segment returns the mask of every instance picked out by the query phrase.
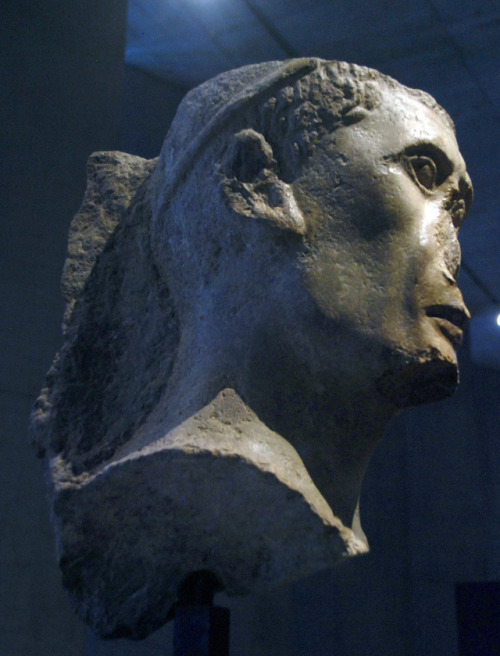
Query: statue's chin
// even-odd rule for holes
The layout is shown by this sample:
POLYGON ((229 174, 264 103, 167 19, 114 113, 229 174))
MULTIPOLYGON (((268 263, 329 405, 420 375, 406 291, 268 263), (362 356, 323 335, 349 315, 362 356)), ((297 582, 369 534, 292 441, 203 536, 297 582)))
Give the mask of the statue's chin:
POLYGON ((427 351, 411 355, 403 352, 391 353, 386 371, 377 381, 377 390, 384 399, 398 408, 404 408, 442 400, 453 394, 459 382, 459 375, 457 362, 447 358, 434 348, 427 351))

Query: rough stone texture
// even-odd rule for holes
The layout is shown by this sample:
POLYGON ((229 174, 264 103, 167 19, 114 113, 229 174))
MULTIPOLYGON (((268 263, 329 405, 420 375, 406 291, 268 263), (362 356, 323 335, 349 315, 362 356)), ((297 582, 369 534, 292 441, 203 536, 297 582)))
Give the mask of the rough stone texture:
POLYGON ((119 221, 120 217, 129 205, 138 188, 154 165, 154 161, 150 161, 123 153, 113 152, 92 154, 87 163, 87 189, 81 208, 72 221, 69 233, 67 258, 65 262, 61 285, 66 304, 64 328, 66 332, 75 301, 82 292, 85 282, 96 261, 97 257, 104 247, 119 221))
POLYGON ((98 632, 118 637, 130 634, 130 626, 134 627, 133 637, 140 637, 164 622, 186 573, 202 570, 215 571, 228 595, 261 591, 336 563, 342 557, 366 551, 366 547, 336 518, 308 476, 300 459, 289 443, 267 429, 231 390, 225 390, 208 406, 178 426, 169 435, 102 468, 79 484, 63 470, 65 464, 53 463, 51 473, 61 487, 54 510, 62 519, 58 524, 58 534, 63 546, 65 584, 72 590, 85 615, 98 632))
POLYGON ((180 107, 157 163, 116 153, 93 156, 88 193, 72 227, 63 284, 68 305, 65 343, 55 361, 33 412, 34 437, 47 462, 61 566, 81 616, 103 637, 143 637, 163 623, 184 577, 197 570, 212 570, 229 594, 262 591, 322 569, 369 548, 359 522, 358 502, 364 471, 389 419, 401 408, 449 396, 457 384, 456 350, 468 314, 455 281, 460 259, 456 234, 470 203, 471 189, 449 117, 428 95, 405 88, 375 71, 342 63, 307 59, 258 65, 227 73, 188 94, 180 107))

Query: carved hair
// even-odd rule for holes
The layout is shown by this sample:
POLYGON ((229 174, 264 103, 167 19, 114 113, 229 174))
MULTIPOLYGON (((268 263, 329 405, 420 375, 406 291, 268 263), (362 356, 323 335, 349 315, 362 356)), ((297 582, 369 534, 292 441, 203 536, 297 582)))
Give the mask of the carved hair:
POLYGON ((160 198, 156 197, 157 209, 170 201, 179 184, 207 145, 229 126, 252 127, 262 133, 276 151, 283 154, 280 160, 282 179, 288 182, 296 169, 297 160, 310 153, 313 146, 322 136, 340 126, 357 122, 379 103, 380 95, 379 83, 384 82, 389 88, 408 93, 439 114, 454 131, 453 122, 445 110, 428 94, 420 90, 411 89, 376 70, 350 63, 309 58, 275 61, 252 65, 223 73, 190 91, 181 103, 163 146, 154 177, 168 178, 168 184, 160 198))
MULTIPOLYGON (((381 102, 383 88, 414 97, 440 115, 453 130, 451 119, 432 97, 421 91, 407 88, 395 80, 375 70, 354 64, 310 58, 282 62, 276 61, 253 65, 224 73, 189 92, 181 103, 165 141, 151 181, 149 196, 152 208, 151 243, 156 265, 166 280, 179 279, 179 296, 184 297, 206 282, 214 268, 213 263, 225 249, 221 248, 220 231, 233 233, 232 242, 236 244, 260 238, 259 228, 235 221, 224 209, 220 197, 213 193, 215 175, 224 172, 224 158, 234 135, 243 130, 252 130, 263 138, 277 176, 284 183, 290 183, 299 176, 302 166, 312 154, 317 143, 326 135, 343 125, 350 125, 362 120, 381 102), (198 254, 190 269, 187 254, 194 251, 198 254)), ((263 234, 261 248, 272 248, 269 234, 263 234)), ((291 228, 285 222, 280 227, 291 228)))

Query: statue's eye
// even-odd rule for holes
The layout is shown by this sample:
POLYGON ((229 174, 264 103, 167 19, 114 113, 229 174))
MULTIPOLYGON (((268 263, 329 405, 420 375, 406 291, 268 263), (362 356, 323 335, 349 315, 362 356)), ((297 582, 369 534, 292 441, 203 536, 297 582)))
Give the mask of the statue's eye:
POLYGON ((410 170, 410 172, 420 186, 424 187, 426 190, 430 190, 434 189, 437 183, 438 173, 436 163, 430 157, 419 155, 408 156, 408 163, 410 170))
POLYGON ((454 170, 454 166, 447 154, 434 143, 426 142, 411 144, 403 151, 396 156, 416 185, 424 192, 432 192, 438 188, 447 180, 454 170))

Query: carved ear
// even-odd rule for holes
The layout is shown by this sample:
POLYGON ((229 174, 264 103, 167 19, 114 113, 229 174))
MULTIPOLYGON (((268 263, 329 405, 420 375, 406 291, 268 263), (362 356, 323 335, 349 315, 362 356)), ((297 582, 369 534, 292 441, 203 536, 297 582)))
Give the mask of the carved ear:
POLYGON ((221 162, 221 172, 223 176, 221 187, 222 193, 227 206, 240 215, 269 221, 280 228, 292 230, 298 234, 305 234, 305 221, 296 201, 291 187, 278 178, 277 164, 273 157, 272 148, 262 135, 251 129, 246 129, 234 134, 221 162))

